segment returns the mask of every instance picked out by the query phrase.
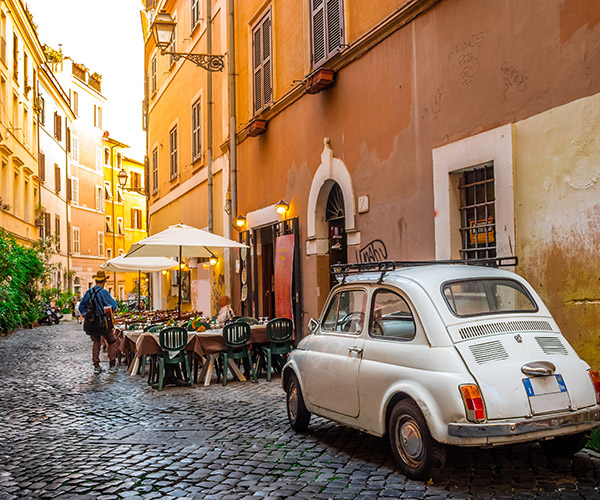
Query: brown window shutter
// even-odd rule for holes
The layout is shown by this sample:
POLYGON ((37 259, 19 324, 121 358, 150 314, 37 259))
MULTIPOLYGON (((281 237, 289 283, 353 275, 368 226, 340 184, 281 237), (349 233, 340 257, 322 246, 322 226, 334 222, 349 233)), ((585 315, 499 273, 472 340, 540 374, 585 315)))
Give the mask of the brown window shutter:
POLYGON ((55 164, 55 191, 60 193, 61 189, 61 171, 59 166, 55 164))
POLYGON ((150 9, 154 8, 155 2, 155 0, 146 0, 146 10, 150 10, 150 9))
POLYGON ((51 233, 51 214, 49 213, 45 213, 44 216, 44 237, 48 237, 51 233))
POLYGON ((263 104, 266 105, 272 101, 272 86, 271 63, 271 23, 270 12, 269 15, 262 24, 262 55, 263 77, 263 104))
POLYGON ((327 46, 327 58, 341 46, 342 40, 342 19, 341 0, 327 0, 327 46))
POLYGON ((313 66, 317 66, 326 59, 325 23, 325 5, 324 7, 325 0, 312 0, 312 44, 313 66))
POLYGON ((259 26, 253 34, 254 41, 253 39, 254 50, 253 54, 254 70, 254 111, 255 113, 261 109, 263 105, 262 88, 262 72, 261 41, 261 29, 259 26))
POLYGON ((68 201, 72 201, 72 182, 71 178, 67 178, 67 197, 68 201))
POLYGON ((66 148, 67 152, 71 153, 71 131, 69 127, 66 127, 66 148))
POLYGON ((45 161, 45 154, 43 153, 39 153, 39 175, 41 180, 44 181, 46 180, 45 161))

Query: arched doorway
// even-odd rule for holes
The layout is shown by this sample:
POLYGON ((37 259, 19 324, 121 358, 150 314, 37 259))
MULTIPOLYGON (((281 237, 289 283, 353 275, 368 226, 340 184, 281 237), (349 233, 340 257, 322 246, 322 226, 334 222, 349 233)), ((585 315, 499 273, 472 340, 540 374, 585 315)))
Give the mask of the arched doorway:
MULTIPOLYGON (((328 232, 329 266, 337 264, 346 264, 348 261, 347 244, 347 236, 345 228, 345 212, 344 197, 341 189, 338 183, 334 182, 331 187, 328 195, 325 210, 325 220, 328 226, 328 232)), ((330 273, 330 288, 336 284, 336 278, 330 273)))

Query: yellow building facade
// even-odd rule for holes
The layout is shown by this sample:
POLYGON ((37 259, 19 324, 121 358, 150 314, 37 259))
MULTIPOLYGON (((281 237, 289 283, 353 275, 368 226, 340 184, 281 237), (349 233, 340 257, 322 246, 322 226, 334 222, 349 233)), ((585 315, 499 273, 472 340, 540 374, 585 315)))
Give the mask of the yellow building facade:
MULTIPOLYGON (((106 250, 105 256, 107 261, 127 253, 132 244, 146 237, 146 198, 144 164, 124 155, 129 146, 112 138, 105 132, 103 137, 104 209, 105 218, 104 229, 106 250)), ((129 273, 111 273, 106 287, 113 296, 120 300, 130 299, 137 293, 138 275, 129 273)), ((145 282, 142 287, 142 292, 146 287, 145 282)))
POLYGON ((0 62, 0 226, 15 237, 19 243, 28 246, 39 239, 39 230, 35 223, 36 209, 40 202, 40 181, 38 163, 38 121, 37 114, 39 110, 36 92, 38 76, 37 69, 45 60, 44 54, 28 12, 22 2, 17 0, 2 2, 0 9, 0 33, 1 37, 0 62))

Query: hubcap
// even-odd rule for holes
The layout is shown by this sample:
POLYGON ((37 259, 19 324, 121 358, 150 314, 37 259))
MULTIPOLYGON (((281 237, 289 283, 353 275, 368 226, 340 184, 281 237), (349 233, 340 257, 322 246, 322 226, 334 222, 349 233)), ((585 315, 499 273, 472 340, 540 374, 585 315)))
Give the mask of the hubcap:
POLYGON ((412 467, 416 467, 420 465, 423 459, 424 446, 422 436, 418 425, 410 416, 406 416, 402 419, 399 419, 396 431, 396 446, 399 453, 405 463, 412 467))
POLYGON ((296 385, 293 381, 290 385, 288 396, 288 408, 290 416, 292 420, 296 420, 297 411, 298 405, 298 393, 296 385))

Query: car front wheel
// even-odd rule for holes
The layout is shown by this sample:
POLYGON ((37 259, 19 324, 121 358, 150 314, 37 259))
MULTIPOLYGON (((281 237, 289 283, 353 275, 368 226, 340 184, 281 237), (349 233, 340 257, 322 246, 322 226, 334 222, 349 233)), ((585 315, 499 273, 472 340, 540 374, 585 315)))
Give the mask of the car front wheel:
POLYGON ((291 374, 290 379, 287 385, 286 398, 286 402, 288 417, 291 427, 298 432, 306 430, 310 421, 311 413, 306 408, 298 380, 295 374, 291 374))
POLYGON ((391 447, 395 458, 398 462, 402 471, 406 476, 418 480, 425 480, 435 476, 443 469, 445 461, 446 451, 445 447, 432 438, 428 429, 425 419, 417 405, 411 400, 402 400, 396 404, 391 413, 389 421, 388 433, 391 447))
POLYGON ((540 441, 540 445, 548 455, 559 457, 566 457, 574 455, 583 449, 588 439, 586 433, 579 433, 567 436, 557 437, 551 440, 544 441, 540 441))

